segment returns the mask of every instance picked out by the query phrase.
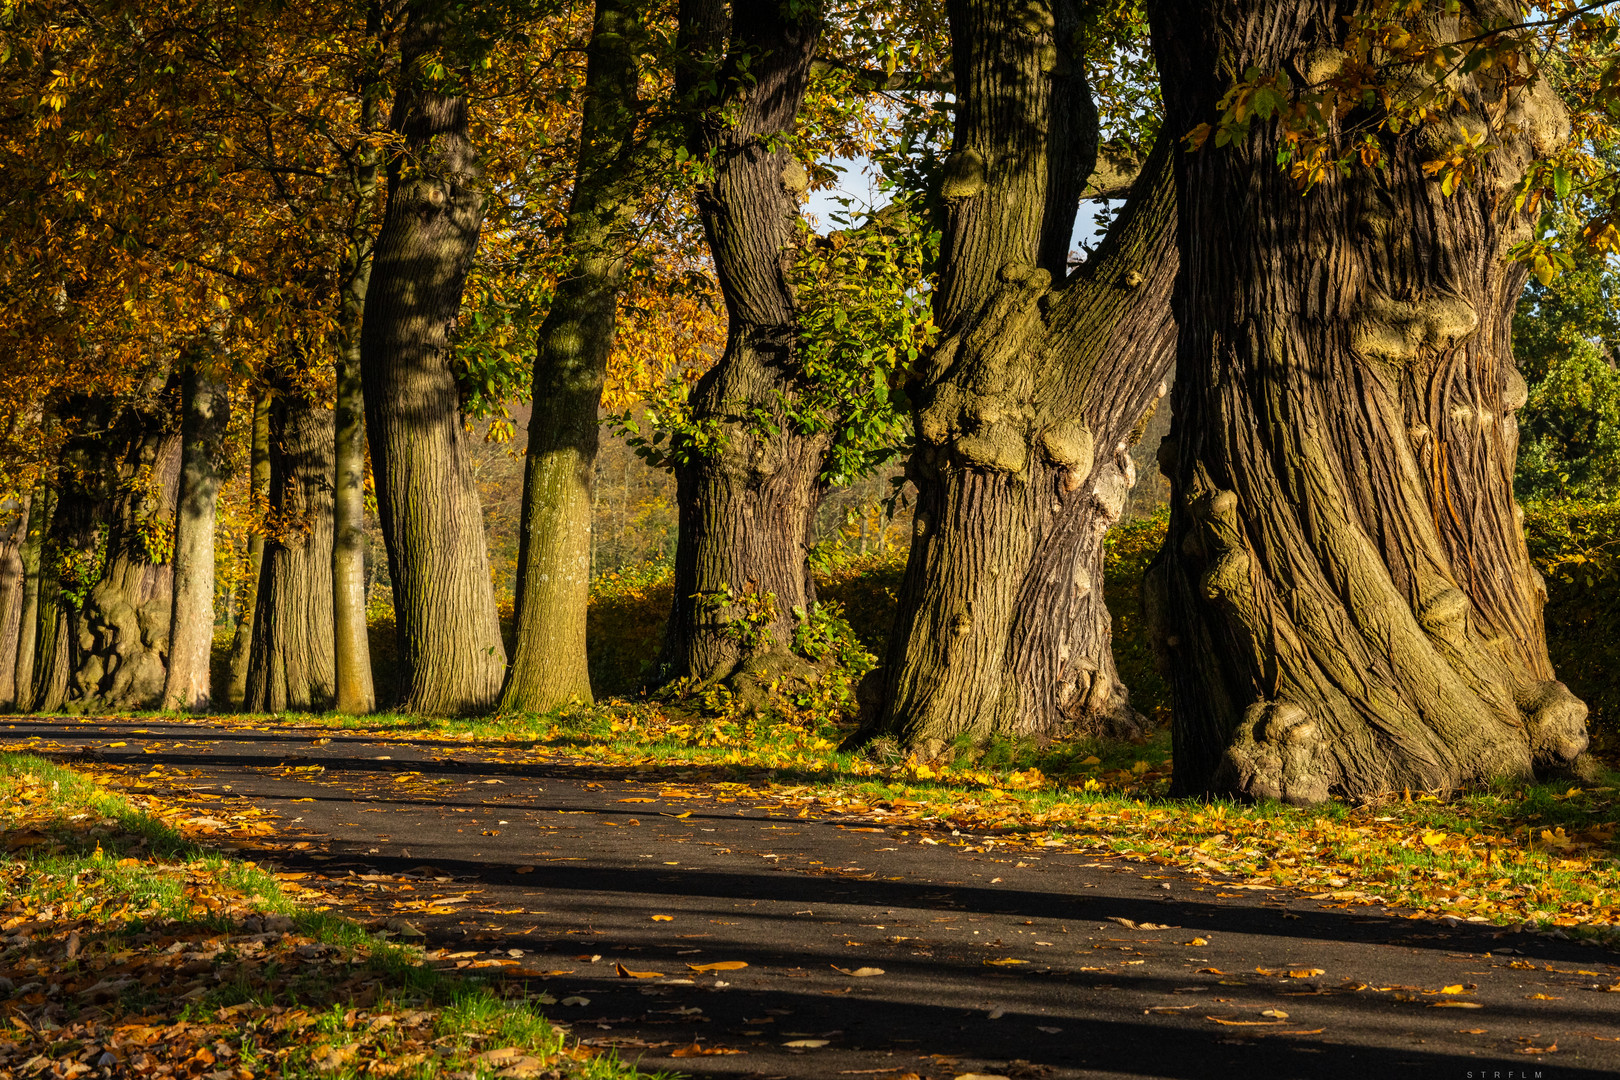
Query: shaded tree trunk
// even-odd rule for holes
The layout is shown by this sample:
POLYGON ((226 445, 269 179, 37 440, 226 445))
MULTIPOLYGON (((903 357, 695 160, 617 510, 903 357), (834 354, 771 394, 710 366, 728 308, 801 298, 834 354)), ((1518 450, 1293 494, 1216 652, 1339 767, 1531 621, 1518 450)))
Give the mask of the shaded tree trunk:
POLYGON ((419 713, 454 714, 489 709, 497 700, 505 664, 473 465, 465 446, 450 344, 467 272, 477 246, 484 208, 476 154, 468 135, 467 99, 442 92, 428 73, 446 29, 439 3, 418 0, 410 4, 400 79, 390 126, 403 138, 403 151, 389 163, 389 200, 376 243, 361 339, 361 365, 368 435, 376 480, 379 513, 393 583, 402 707, 419 713))
POLYGON ((331 707, 335 691, 332 569, 334 414, 295 391, 277 393, 271 410, 270 453, 271 467, 269 527, 259 585, 244 706, 250 712, 318 711, 331 707))
POLYGON ((1074 4, 1058 3, 1050 20, 1031 19, 1032 8, 994 0, 960 0, 950 6, 958 113, 942 191, 947 217, 935 311, 942 341, 910 388, 919 442, 907 469, 918 490, 913 537, 877 709, 851 743, 884 734, 929 755, 955 739, 1137 726, 1113 669, 1108 618, 1101 596, 1101 538, 1119 514, 1132 477, 1127 454, 1133 432, 1158 396, 1170 362, 1173 327, 1165 303, 1175 271, 1170 141, 1162 139, 1099 252, 1066 277, 1066 253, 1083 183, 1096 165, 1096 116, 1079 57, 1065 55, 1079 11, 1074 4))
POLYGON ((214 547, 221 460, 230 411, 228 388, 202 368, 203 359, 195 356, 188 364, 182 380, 182 429, 172 564, 173 581, 167 668, 162 700, 164 709, 203 711, 211 705, 210 666, 214 633, 214 547))
POLYGON ((602 389, 616 326, 616 305, 630 239, 628 231, 638 199, 636 124, 640 113, 638 52, 642 43, 641 6, 624 0, 597 0, 591 41, 587 49, 586 92, 574 185, 563 242, 570 258, 537 339, 518 557, 515 643, 501 702, 503 709, 543 711, 574 701, 592 701, 586 652, 586 617, 591 568, 595 468, 602 389))
MULTIPOLYGON (((238 606, 238 618, 228 662, 227 704, 234 709, 240 709, 245 701, 247 677, 256 611, 259 580, 262 572, 265 539, 262 520, 249 534, 247 540, 248 571, 241 589, 238 606)), ((271 396, 267 390, 256 396, 250 439, 250 500, 255 513, 261 513, 268 501, 271 471, 270 456, 270 420, 271 396)))
MULTIPOLYGON (((55 493, 48 485, 40 484, 30 496, 28 527, 19 551, 22 579, 18 640, 14 664, 15 708, 21 712, 33 711, 37 698, 35 692, 35 675, 42 620, 41 592, 42 588, 44 544, 55 506, 55 493)), ((55 612, 50 610, 53 632, 55 612)))
POLYGON ((801 433, 789 417, 801 391, 797 313, 789 280, 800 197, 809 185, 806 172, 786 144, 802 101, 823 19, 817 5, 733 4, 729 28, 714 4, 688 3, 682 12, 685 52, 699 56, 725 45, 726 61, 712 77, 719 92, 693 134, 694 154, 712 164, 713 176, 696 194, 730 320, 725 353, 692 389, 691 420, 719 435, 704 445, 675 446, 679 517, 673 606, 664 649, 663 677, 725 678, 769 652, 784 658, 794 635, 794 608, 809 611, 816 597, 806 560, 822 489, 820 476, 828 435, 801 433))
MULTIPOLYGON (((1545 591, 1527 555, 1512 495, 1517 409, 1526 394, 1511 357, 1508 326, 1525 274, 1506 257, 1532 223, 1514 211, 1511 190, 1533 158, 1552 151, 1568 134, 1561 107, 1544 80, 1532 91, 1505 83, 1499 66, 1455 79, 1462 105, 1435 124, 1380 138, 1387 168, 1331 175, 1305 197, 1276 165, 1277 134, 1263 125, 1225 149, 1211 144, 1177 159, 1183 267, 1174 298, 1180 321, 1173 432, 1163 453, 1174 491, 1169 538, 1150 578, 1175 704, 1175 787, 1317 802, 1333 794, 1374 797, 1404 788, 1447 791, 1475 781, 1575 766, 1586 745, 1585 708, 1552 674, 1541 621, 1545 591), (1495 144, 1475 180, 1447 199, 1421 167, 1454 139, 1460 123, 1495 144)), ((1331 70, 1347 16, 1372 11, 1374 5, 1224 0, 1198 6, 1157 3, 1152 14, 1171 132, 1214 118, 1233 71, 1331 70)), ((1485 4, 1493 16, 1513 16, 1518 7, 1485 4)))
POLYGON ((28 539, 31 497, 25 495, 21 499, 9 500, 0 510, 0 710, 9 711, 17 706, 16 672, 21 634, 26 574, 22 552, 28 539))

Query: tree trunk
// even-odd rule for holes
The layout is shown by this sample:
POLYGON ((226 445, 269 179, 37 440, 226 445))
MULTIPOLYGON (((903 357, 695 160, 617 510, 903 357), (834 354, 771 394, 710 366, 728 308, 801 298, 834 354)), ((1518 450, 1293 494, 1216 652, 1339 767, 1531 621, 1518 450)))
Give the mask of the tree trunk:
POLYGON ((210 668, 214 633, 214 544, 223 442, 229 419, 229 395, 226 386, 201 369, 202 358, 192 358, 183 377, 181 451, 173 551, 173 584, 167 669, 161 704, 165 710, 207 711, 211 703, 210 668))
MULTIPOLYGON (((822 489, 820 474, 829 436, 801 433, 789 416, 802 391, 796 306, 789 281, 800 198, 809 180, 787 144, 804 94, 823 17, 812 4, 796 15, 784 4, 733 5, 726 64, 715 79, 720 94, 694 136, 696 155, 712 163, 713 179, 697 190, 698 202, 730 320, 724 356, 699 380, 691 395, 691 421, 719 436, 702 445, 675 446, 679 517, 673 607, 665 642, 664 677, 725 678, 767 653, 785 656, 795 632, 794 609, 808 611, 816 598, 806 560, 822 489)), ((725 40, 719 24, 683 19, 689 53, 725 40)))
POLYGON ((55 492, 49 487, 41 483, 30 496, 28 527, 18 555, 22 571, 22 584, 17 648, 14 663, 15 708, 20 712, 33 711, 36 702, 35 675, 41 628, 41 597, 44 543, 55 508, 55 492))
POLYGON ((16 672, 21 633, 26 575, 22 551, 28 539, 30 499, 26 494, 21 499, 9 500, 0 509, 0 561, 0 711, 10 711, 17 707, 16 672))
POLYGON ((502 698, 503 710, 545 711, 573 701, 592 701, 586 653, 586 616, 590 578, 594 479, 601 395, 616 324, 616 304, 631 238, 627 231, 638 203, 636 125, 640 114, 638 53, 642 36, 640 5, 622 0, 597 0, 587 63, 585 100, 575 178, 563 243, 570 258, 537 339, 519 547, 514 650, 502 698))
MULTIPOLYGON (((240 593, 237 624, 229 656, 227 702, 232 709, 241 709, 245 700, 247 677, 257 603, 258 585, 262 570, 265 539, 262 520, 248 535, 247 551, 248 570, 240 593)), ((255 514, 262 513, 267 504, 270 482, 270 420, 271 396, 267 390, 255 398, 250 449, 250 501, 255 514)))
POLYGON ((1170 141, 1163 138, 1099 252, 1061 281, 1079 195, 1096 162, 1096 119, 1078 56, 1062 56, 1077 14, 1072 4, 1057 4, 1051 22, 1030 21, 1030 9, 998 0, 962 1, 950 6, 958 101, 957 124, 942 191, 948 213, 935 315, 943 340, 910 388, 919 441, 907 468, 919 491, 912 541, 877 709, 852 744, 882 732, 930 756, 957 738, 1136 727, 1111 661, 1109 624, 1101 593, 1101 537, 1118 516, 1132 476, 1127 455, 1133 431, 1155 400, 1170 361, 1173 328, 1165 303, 1175 271, 1170 141))
POLYGON ((335 690, 332 567, 334 414, 293 389, 276 394, 271 414, 270 524, 259 585, 244 707, 251 712, 319 711, 331 707, 335 690))
MULTIPOLYGON (((376 702, 368 635, 365 563, 365 482, 366 454, 363 379, 361 361, 361 330, 372 263, 372 226, 375 213, 379 154, 370 144, 357 148, 353 177, 356 208, 340 272, 343 350, 336 369, 332 571, 337 711, 354 716, 373 712, 376 702)), ((369 67, 362 78, 362 128, 367 134, 379 130, 384 119, 381 104, 384 87, 377 67, 369 67)), ((382 5, 368 3, 368 31, 374 41, 381 33, 382 5)))
POLYGON ((180 461, 180 435, 172 426, 178 403, 172 378, 167 388, 130 402, 84 399, 62 413, 80 419, 85 433, 70 440, 64 457, 63 480, 45 557, 52 562, 61 617, 49 660, 38 669, 45 681, 36 707, 47 711, 112 712, 158 708, 163 698, 171 616, 173 528, 180 461), (68 673, 65 686, 58 677, 64 659, 68 673))
MULTIPOLYGON (((1545 79, 1532 92, 1504 84, 1499 66, 1455 78, 1461 106, 1435 123, 1380 137, 1386 167, 1331 175, 1305 196, 1277 165, 1277 134, 1259 123, 1245 139, 1177 156, 1183 270, 1174 294, 1180 327, 1172 436, 1163 452, 1174 491, 1169 537, 1151 576, 1175 707, 1175 788, 1181 792, 1222 791, 1310 804, 1334 794, 1374 797, 1407 789, 1449 791, 1472 782, 1573 766, 1586 747, 1585 706, 1553 677, 1542 630, 1543 587, 1527 555, 1512 494, 1517 409, 1526 395, 1510 354, 1509 323, 1525 274, 1506 257, 1532 223, 1513 209, 1512 189, 1532 158, 1555 150, 1569 128, 1545 79), (1475 179, 1447 198, 1421 168, 1457 137, 1458 125, 1485 132, 1492 149, 1475 179)), ((1155 5, 1153 30, 1172 133, 1214 118, 1233 71, 1331 70, 1348 16, 1373 12, 1371 2, 1335 10, 1312 3, 1227 0, 1201 5, 1155 5)), ((1494 16, 1515 15, 1518 7, 1486 4, 1494 16)))
POLYGON ((475 712, 494 706, 502 681, 505 661, 472 462, 466 448, 453 369, 451 338, 466 276, 477 245, 484 207, 475 152, 469 138, 466 98, 441 93, 427 72, 446 29, 434 2, 411 2, 401 74, 391 125, 403 140, 403 151, 389 163, 389 199, 376 244, 361 340, 361 364, 368 435, 394 594, 402 708, 435 715, 475 712))

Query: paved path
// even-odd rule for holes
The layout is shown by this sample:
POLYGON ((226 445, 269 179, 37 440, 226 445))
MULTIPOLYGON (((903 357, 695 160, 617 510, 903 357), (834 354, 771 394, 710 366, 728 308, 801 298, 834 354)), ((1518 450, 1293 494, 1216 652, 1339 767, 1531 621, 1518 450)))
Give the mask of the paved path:
POLYGON ((360 917, 406 917, 442 965, 520 978, 560 1000, 546 1011, 596 1046, 617 1046, 623 1058, 700 1077, 876 1077, 1143 1078, 1611 1077, 1620 1071, 1620 991, 1620 955, 1545 936, 1403 918, 1400 913, 1238 888, 1149 865, 1062 850, 967 853, 944 834, 884 827, 710 784, 685 769, 635 770, 561 761, 518 765, 474 744, 348 737, 333 732, 212 729, 142 720, 83 723, 20 718, 0 722, 0 744, 185 775, 184 785, 279 814, 280 833, 257 858, 303 872, 360 917), (668 1057, 691 1045, 742 1052, 668 1057), (741 960, 746 968, 698 972, 690 966, 741 960))

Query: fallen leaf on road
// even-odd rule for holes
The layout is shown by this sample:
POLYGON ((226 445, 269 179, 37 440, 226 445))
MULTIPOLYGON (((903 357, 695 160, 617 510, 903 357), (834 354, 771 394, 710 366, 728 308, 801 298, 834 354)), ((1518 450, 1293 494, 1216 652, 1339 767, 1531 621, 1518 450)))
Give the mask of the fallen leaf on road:
POLYGON ((1257 967, 1255 971, 1261 974, 1276 977, 1283 977, 1297 979, 1308 978, 1325 974, 1324 969, 1314 968, 1263 968, 1257 967))
POLYGON ((1268 1009, 1261 1012, 1262 1016, 1278 1019, 1288 1019, 1289 1015, 1286 1011, 1279 1009, 1268 1009))
POLYGON ((987 960, 983 962, 989 966, 1008 966, 1025 964, 1029 962, 1021 959, 1009 958, 1002 958, 994 960, 987 960))
POLYGON ((1037 1030, 1047 1034, 1057 1034, 1064 1030, 1060 1027, 1037 1025, 1037 1030))
POLYGON ((1283 1020, 1256 1021, 1250 1020, 1234 1020, 1224 1019, 1212 1016, 1206 1016, 1206 1019, 1225 1026, 1276 1026, 1287 1022, 1283 1020))
POLYGON ((783 1043, 783 1046, 789 1048, 797 1048, 808 1049, 824 1047, 829 1044, 829 1040, 825 1039, 800 1039, 783 1043))
POLYGON ((634 978, 639 979, 663 977, 663 973, 655 971, 633 971, 627 968, 621 963, 616 963, 615 968, 618 976, 622 978, 634 978))
POLYGON ((1208 940, 1202 937, 1196 937, 1181 944, 1192 947, 1205 946, 1209 944, 1208 940))
POLYGON ((1516 1052, 1522 1054, 1540 1054, 1557 1052, 1558 1048, 1556 1042, 1554 1042, 1545 1047, 1528 1046, 1517 1049, 1516 1052))
POLYGON ((590 999, 582 996, 575 995, 563 998, 560 1002, 561 1005, 571 1007, 584 1007, 590 1005, 590 999))
POLYGON ((953 1080, 1009 1080, 1008 1077, 1002 1074, 990 1074, 968 1073, 966 1074, 960 1074, 953 1080))
POLYGON ((650 917, 652 921, 657 921, 664 922, 673 921, 673 916, 662 914, 655 914, 650 917))
POLYGON ((534 872, 536 868, 531 865, 516 867, 513 872, 517 874, 526 874, 534 872))
POLYGON ((1563 1000, 1558 996, 1548 995, 1540 992, 1530 995, 1526 997, 1531 1000, 1563 1000))
POLYGON ((731 1055, 743 1054, 747 1051, 721 1046, 705 1047, 695 1042, 691 1044, 672 1051, 669 1056, 679 1058, 702 1056, 731 1055))
POLYGON ((1448 995, 1457 994, 1461 994, 1465 992, 1465 987, 1461 984, 1456 984, 1443 987, 1438 993, 1448 995))
POLYGON ((652 803, 657 801, 656 799, 647 797, 630 797, 617 800, 620 803, 652 803))
POLYGON ((855 969, 845 969, 831 964, 834 970, 851 977, 868 977, 879 976, 885 974, 884 969, 873 967, 859 967, 855 969))
POLYGON ((1451 1008, 1460 1008, 1477 1009, 1482 1007, 1481 1003, 1468 1001, 1442 1001, 1430 1003, 1428 1007, 1451 1008))
POLYGON ((688 964, 689 969, 699 972, 706 972, 740 970, 749 966, 747 962, 737 961, 723 961, 696 965, 688 964))

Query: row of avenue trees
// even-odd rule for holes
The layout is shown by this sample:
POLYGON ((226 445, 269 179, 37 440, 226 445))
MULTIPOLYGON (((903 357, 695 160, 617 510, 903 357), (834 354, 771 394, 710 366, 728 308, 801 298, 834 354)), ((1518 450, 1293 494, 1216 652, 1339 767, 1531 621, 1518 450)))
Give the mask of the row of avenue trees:
POLYGON ((913 528, 886 658, 864 683, 855 745, 887 739, 926 756, 962 739, 1137 729, 1114 664, 1102 583, 1104 541, 1136 477, 1129 451, 1173 379, 1173 429, 1159 456, 1173 491, 1169 537, 1144 590, 1173 693, 1177 787, 1306 801, 1582 768, 1586 708, 1554 677, 1512 485, 1524 384, 1508 334, 1524 281, 1573 264, 1547 222, 1581 213, 1580 243, 1620 249, 1609 219, 1617 25, 1606 4, 1356 0, 953 0, 944 10, 911 1, 380 0, 5 6, 4 266, 5 530, 0 541, 0 693, 18 709, 406 709, 433 714, 547 710, 591 698, 587 630, 595 459, 605 414, 675 478, 679 520, 672 605, 653 682, 725 683, 740 694, 817 674, 804 634, 819 615, 809 560, 824 495, 902 459, 913 528), (514 611, 504 632, 490 572, 473 441, 510 437, 510 401, 530 401, 514 611), (394 687, 373 686, 364 533, 373 518, 383 541, 397 652, 394 687), (883 206, 848 209, 818 232, 804 206, 853 157, 882 177, 883 206), (223 687, 209 681, 217 597, 237 612, 223 687), (1103 206, 1093 247, 1073 250, 1086 206, 1103 206))

